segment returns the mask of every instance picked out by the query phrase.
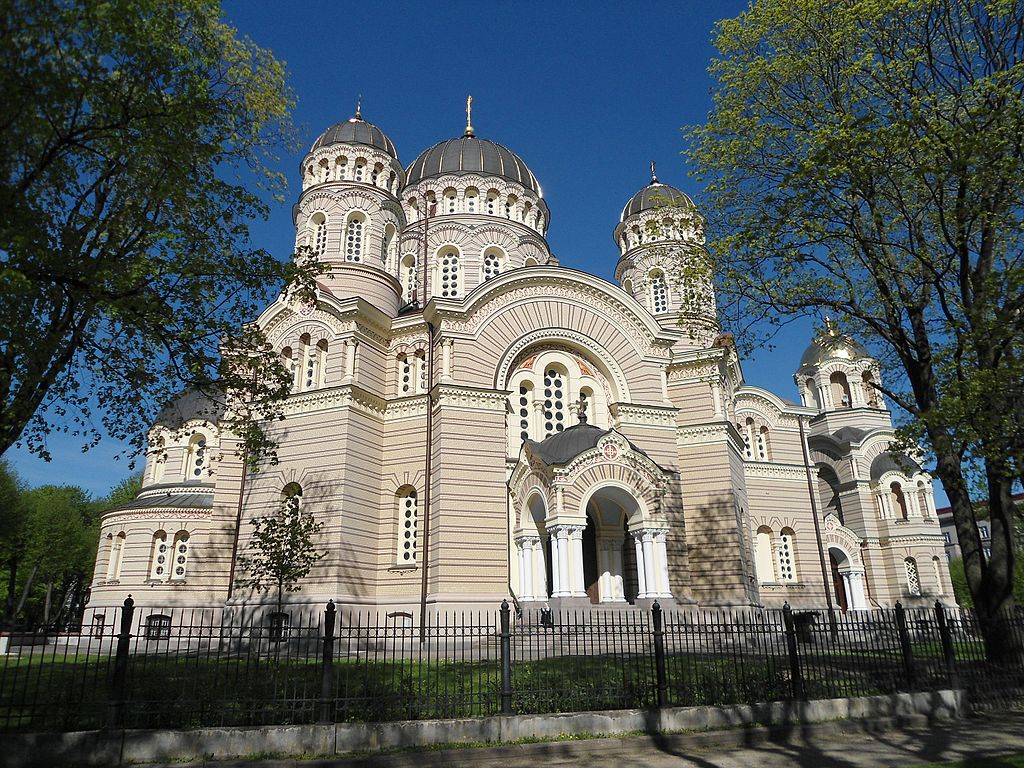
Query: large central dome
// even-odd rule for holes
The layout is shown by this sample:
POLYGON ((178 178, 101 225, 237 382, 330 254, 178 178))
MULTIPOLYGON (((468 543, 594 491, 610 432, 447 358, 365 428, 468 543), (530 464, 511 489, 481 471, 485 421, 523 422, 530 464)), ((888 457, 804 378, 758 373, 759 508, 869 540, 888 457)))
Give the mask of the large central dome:
POLYGON ((542 197, 539 182, 520 157, 505 147, 495 142, 467 135, 462 137, 440 142, 421 153, 406 170, 407 184, 414 184, 426 179, 443 175, 479 174, 489 176, 495 176, 516 182, 542 197))

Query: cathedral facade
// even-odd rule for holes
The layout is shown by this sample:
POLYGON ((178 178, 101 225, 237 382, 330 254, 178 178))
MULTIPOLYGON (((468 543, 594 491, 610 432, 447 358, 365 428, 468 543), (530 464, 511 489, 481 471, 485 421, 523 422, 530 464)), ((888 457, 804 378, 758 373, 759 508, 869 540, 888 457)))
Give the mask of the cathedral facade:
POLYGON ((312 249, 332 270, 320 279, 315 302, 278 299, 257 320, 295 378, 283 420, 272 425, 280 463, 243 477, 237 439, 183 398, 153 429, 142 491, 136 500, 104 514, 89 608, 95 622, 130 593, 140 605, 211 607, 274 601, 238 587, 238 559, 249 548, 253 520, 290 504, 323 523, 315 544, 324 555, 288 600, 290 605, 337 603, 415 620, 421 611, 494 606, 506 597, 523 606, 695 605, 700 606, 822 606, 826 585, 843 611, 953 600, 929 478, 911 458, 891 455, 892 422, 878 389, 880 368, 859 343, 831 328, 813 339, 794 375, 800 405, 745 381, 731 336, 720 334, 704 245, 703 220, 689 196, 654 179, 627 201, 612 235, 620 253, 614 283, 559 265, 545 239, 550 214, 539 183, 520 156, 472 131, 430 147, 405 168, 388 136, 358 115, 324 131, 301 163, 302 191, 293 210, 297 250, 312 249))

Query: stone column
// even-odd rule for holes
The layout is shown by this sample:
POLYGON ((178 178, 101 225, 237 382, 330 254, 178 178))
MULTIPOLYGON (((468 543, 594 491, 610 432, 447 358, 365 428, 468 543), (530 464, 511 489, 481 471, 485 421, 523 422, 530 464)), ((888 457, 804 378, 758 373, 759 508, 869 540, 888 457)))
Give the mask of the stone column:
POLYGON ((659 596, 659 590, 656 565, 655 561, 654 540, 653 531, 646 529, 641 530, 644 559, 645 581, 646 584, 648 597, 655 597, 659 596))
POLYGON ((523 539, 517 539, 515 542, 517 558, 517 562, 519 570, 519 596, 521 600, 526 600, 530 599, 526 576, 527 572, 525 562, 525 543, 523 539))
POLYGON ((569 578, 568 583, 571 597, 586 597, 584 580, 582 534, 585 526, 571 525, 564 527, 569 544, 568 554, 569 578))
POLYGON ((551 597, 561 597, 563 593, 563 585, 561 573, 561 557, 559 552, 560 546, 559 539, 555 530, 549 529, 549 538, 551 550, 552 574, 552 588, 551 597))
POLYGON ((864 577, 865 575, 863 571, 853 571, 846 575, 847 579, 848 595, 850 602, 850 607, 855 610, 868 610, 869 607, 867 601, 864 586, 864 577))
POLYGON ((714 417, 717 419, 723 418, 723 412, 721 400, 721 386, 719 380, 715 378, 710 381, 710 385, 712 396, 712 401, 714 417))
POLYGON ((351 383, 355 375, 356 354, 358 343, 355 339, 347 339, 344 343, 346 352, 345 357, 345 372, 342 384, 351 383))
POLYGON ((656 562, 659 581, 658 588, 659 596, 665 598, 671 597, 671 593, 669 583, 669 573, 667 559, 667 530, 659 530, 654 533, 654 545, 656 562))
POLYGON ((629 531, 634 541, 638 583, 638 598, 644 598, 648 597, 648 589, 647 585, 643 541, 642 543, 643 532, 641 529, 636 531, 629 531))
POLYGON ((601 603, 620 603, 625 601, 624 594, 622 571, 622 539, 603 539, 599 544, 599 552, 603 560, 603 567, 600 598, 601 603))
POLYGON ((539 600, 545 600, 549 597, 546 570, 543 541, 539 536, 534 541, 531 551, 531 561, 535 578, 533 586, 534 590, 534 597, 539 600))

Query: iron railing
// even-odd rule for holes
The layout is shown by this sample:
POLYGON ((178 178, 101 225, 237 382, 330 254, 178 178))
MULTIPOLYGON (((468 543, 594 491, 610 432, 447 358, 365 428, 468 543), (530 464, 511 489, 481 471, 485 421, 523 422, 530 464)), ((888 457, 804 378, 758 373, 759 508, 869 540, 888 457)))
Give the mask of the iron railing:
POLYGON ((380 721, 696 705, 721 705, 965 688, 974 707, 1024 704, 1024 614, 1005 616, 999 630, 1017 652, 993 661, 974 613, 946 608, 839 613, 831 623, 824 614, 784 610, 641 610, 636 608, 513 612, 506 603, 497 611, 437 614, 415 627, 409 615, 327 609, 289 615, 251 608, 162 609, 135 606, 130 597, 114 618, 115 634, 20 635, 0 662, 0 731, 45 731, 380 721))

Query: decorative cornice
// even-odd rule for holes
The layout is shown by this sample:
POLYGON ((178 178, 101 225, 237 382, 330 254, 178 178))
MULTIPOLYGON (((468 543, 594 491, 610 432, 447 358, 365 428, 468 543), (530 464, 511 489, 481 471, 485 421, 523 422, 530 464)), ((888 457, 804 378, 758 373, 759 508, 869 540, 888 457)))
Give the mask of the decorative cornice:
POLYGON ((358 386, 349 384, 293 395, 284 403, 283 410, 285 417, 302 415, 337 408, 350 407, 379 419, 384 417, 387 404, 384 399, 358 386))
POLYGON ((619 425, 638 425, 675 428, 675 414, 680 410, 674 406, 664 406, 642 405, 618 402, 610 404, 610 410, 619 425))
POLYGON ((436 389, 436 406, 450 407, 480 411, 493 411, 506 412, 509 392, 504 390, 488 390, 476 388, 451 385, 439 385, 436 389))
POLYGON ((806 471, 803 465, 785 464, 771 462, 745 461, 744 466, 744 472, 747 477, 754 477, 793 480, 806 480, 806 471))
POLYGON ((105 514, 102 519, 102 528, 125 523, 146 520, 197 520, 208 519, 212 517, 212 508, 169 508, 153 507, 121 512, 115 511, 105 514))
POLYGON ((427 412, 427 405, 428 397, 425 395, 414 395, 386 402, 385 420, 389 421, 420 417, 424 417, 427 412))
POLYGON ((719 443, 729 440, 731 430, 736 429, 729 422, 714 422, 703 424, 677 427, 677 445, 683 446, 719 443))

